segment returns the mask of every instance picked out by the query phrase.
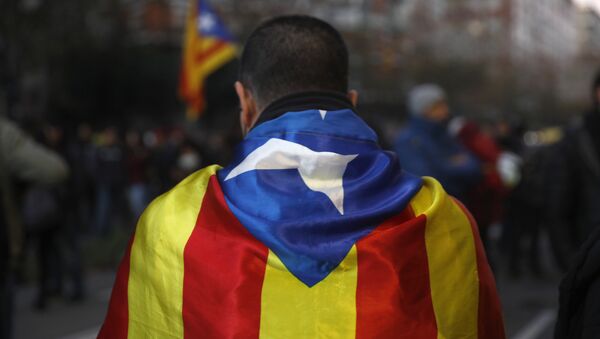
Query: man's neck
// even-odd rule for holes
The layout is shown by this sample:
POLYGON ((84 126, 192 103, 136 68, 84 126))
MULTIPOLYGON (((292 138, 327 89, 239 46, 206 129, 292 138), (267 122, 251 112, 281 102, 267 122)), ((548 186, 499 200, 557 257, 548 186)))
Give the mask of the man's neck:
POLYGON ((256 126, 267 121, 277 118, 282 115, 289 112, 300 111, 311 109, 321 109, 331 111, 333 110, 348 109, 354 110, 354 107, 348 98, 343 94, 339 92, 327 91, 306 91, 292 94, 282 97, 274 101, 266 107, 260 115, 258 120, 255 125, 256 126))

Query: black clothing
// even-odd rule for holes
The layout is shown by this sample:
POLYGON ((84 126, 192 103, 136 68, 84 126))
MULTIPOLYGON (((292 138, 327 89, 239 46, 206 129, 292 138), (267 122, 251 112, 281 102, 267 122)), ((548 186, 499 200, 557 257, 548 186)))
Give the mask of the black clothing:
POLYGON ((585 128, 588 132, 591 140, 593 144, 597 155, 600 159, 600 111, 595 112, 591 111, 585 116, 584 120, 584 124, 585 128))
POLYGON ((555 330, 555 339, 595 339, 600 338, 600 227, 596 229, 577 254, 571 267, 561 283, 560 288, 560 307, 555 330))
POLYGON ((517 154, 522 158, 521 171, 521 179, 518 185, 512 190, 507 198, 505 206, 504 225, 502 244, 508 255, 510 275, 516 278, 521 275, 522 263, 526 263, 530 272, 537 276, 543 275, 539 259, 540 234, 543 224, 543 212, 545 208, 545 193, 548 185, 546 175, 548 164, 547 150, 542 147, 527 147, 523 144, 516 145, 514 149, 521 152, 517 154))
POLYGON ((266 121, 274 119, 288 112, 301 111, 318 108, 325 110, 333 110, 350 109, 355 111, 355 108, 347 97, 341 93, 325 91, 309 91, 305 92, 301 92, 285 96, 274 101, 266 107, 260 115, 255 127, 266 121))
POLYGON ((555 339, 600 339, 600 99, 598 95, 600 88, 600 72, 594 80, 593 91, 593 109, 585 115, 584 119, 569 129, 555 156, 556 162, 552 172, 556 181, 552 183, 553 190, 549 197, 550 236, 554 247, 567 254, 582 243, 581 248, 573 258, 573 263, 560 285, 560 307, 555 330, 555 339))
POLYGON ((549 233, 552 245, 559 261, 559 265, 566 269, 569 259, 600 223, 600 123, 600 113, 590 113, 581 121, 566 130, 563 140, 555 146, 548 173, 548 187, 547 204, 549 233))

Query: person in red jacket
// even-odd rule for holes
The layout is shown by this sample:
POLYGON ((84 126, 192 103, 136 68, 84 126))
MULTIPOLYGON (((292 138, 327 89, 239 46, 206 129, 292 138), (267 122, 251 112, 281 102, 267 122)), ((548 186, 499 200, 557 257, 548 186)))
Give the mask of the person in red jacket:
POLYGON ((456 137, 470 152, 476 156, 481 163, 483 176, 481 180, 466 196, 465 203, 477 221, 484 246, 489 250, 488 231, 490 226, 495 223, 501 221, 504 202, 511 188, 519 182, 519 165, 520 159, 514 154, 504 151, 492 137, 486 133, 474 122, 461 117, 453 118, 449 126, 450 133, 456 137))

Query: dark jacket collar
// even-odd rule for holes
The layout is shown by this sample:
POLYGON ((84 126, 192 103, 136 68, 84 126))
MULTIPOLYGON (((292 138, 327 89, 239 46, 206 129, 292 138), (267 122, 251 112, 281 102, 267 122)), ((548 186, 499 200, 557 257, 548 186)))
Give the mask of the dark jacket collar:
POLYGON ((287 112, 302 111, 310 109, 336 110, 347 109, 356 110, 348 98, 343 94, 339 92, 327 91, 306 91, 288 95, 274 101, 265 108, 261 114, 255 126, 257 126, 265 122, 279 117, 287 112))

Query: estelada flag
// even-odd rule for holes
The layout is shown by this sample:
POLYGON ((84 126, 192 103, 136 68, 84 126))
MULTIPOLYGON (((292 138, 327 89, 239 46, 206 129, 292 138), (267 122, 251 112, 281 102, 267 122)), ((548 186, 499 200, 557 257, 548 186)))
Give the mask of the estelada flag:
POLYGON ((375 133, 350 109, 328 110, 321 108, 290 112, 255 126, 238 147, 232 164, 224 168, 212 165, 193 174, 169 192, 156 199, 143 214, 118 272, 107 316, 98 338, 397 338, 452 339, 459 338, 500 339, 505 338, 500 306, 493 277, 485 256, 474 220, 462 205, 447 194, 435 179, 417 177, 402 171, 395 155, 379 148, 375 133))
POLYGON ((212 73, 236 57, 237 50, 231 35, 221 20, 211 8, 206 0, 192 0, 186 21, 179 90, 180 96, 187 104, 187 119, 196 120, 205 109, 204 86, 205 79, 212 73))

